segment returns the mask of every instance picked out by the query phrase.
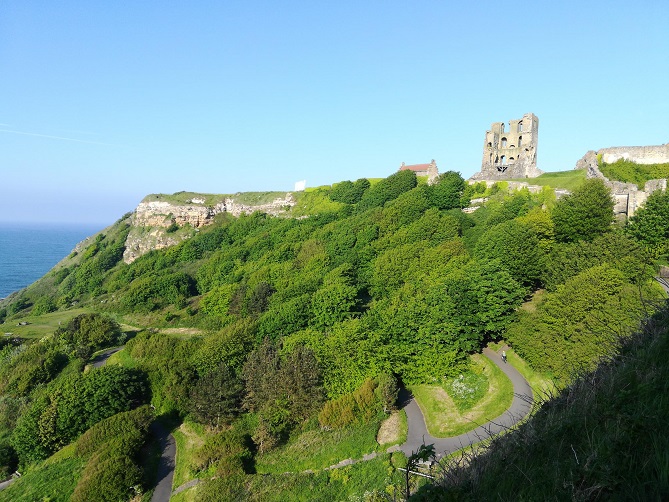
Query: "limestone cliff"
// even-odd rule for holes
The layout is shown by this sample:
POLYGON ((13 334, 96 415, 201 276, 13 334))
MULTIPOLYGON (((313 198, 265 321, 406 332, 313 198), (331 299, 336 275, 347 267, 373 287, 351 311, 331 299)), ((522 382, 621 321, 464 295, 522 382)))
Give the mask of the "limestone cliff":
POLYGON ((130 263, 151 250, 169 247, 191 237, 200 228, 213 222, 215 216, 222 213, 228 213, 234 216, 256 212, 261 212, 276 216, 284 214, 292 208, 296 203, 292 193, 286 193, 268 201, 262 200, 277 193, 249 194, 238 194, 237 199, 227 195, 193 194, 182 193, 170 195, 159 194, 147 196, 138 206, 132 216, 132 227, 127 237, 124 255, 124 263, 130 263))

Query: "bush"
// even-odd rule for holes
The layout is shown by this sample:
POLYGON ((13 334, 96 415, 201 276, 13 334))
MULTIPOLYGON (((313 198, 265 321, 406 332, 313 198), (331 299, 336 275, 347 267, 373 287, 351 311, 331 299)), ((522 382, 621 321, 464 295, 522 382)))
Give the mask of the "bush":
POLYGON ((132 487, 139 484, 142 479, 142 471, 128 455, 110 455, 110 452, 102 450, 87 463, 70 501, 75 502, 105 501, 114 502, 129 499, 133 494, 132 487))
POLYGON ((128 452, 136 452, 144 441, 144 437, 154 416, 150 406, 146 405, 131 411, 119 413, 101 421, 89 429, 77 440, 75 449, 76 455, 83 457, 90 456, 107 442, 114 440, 121 441, 124 450, 128 452))
POLYGON ((350 394, 346 394, 334 400, 326 402, 318 417, 321 427, 334 428, 341 428, 355 423, 360 424, 366 424, 381 411, 389 408, 389 400, 394 407, 397 392, 392 390, 391 377, 387 375, 383 375, 376 379, 367 379, 360 387, 350 394), (378 392, 380 380, 383 384, 384 388, 378 392))
POLYGON ((70 320, 66 327, 58 329, 55 334, 73 347, 75 353, 85 359, 87 359, 93 351, 103 348, 114 346, 118 341, 122 333, 119 324, 112 319, 102 314, 93 313, 91 314, 82 314, 70 320))
POLYGON ((253 457, 251 450, 251 440, 249 436, 236 429, 230 429, 214 435, 207 438, 204 445, 196 452, 194 459, 195 464, 198 469, 204 470, 213 465, 216 469, 217 475, 226 476, 251 472, 251 464, 253 457))

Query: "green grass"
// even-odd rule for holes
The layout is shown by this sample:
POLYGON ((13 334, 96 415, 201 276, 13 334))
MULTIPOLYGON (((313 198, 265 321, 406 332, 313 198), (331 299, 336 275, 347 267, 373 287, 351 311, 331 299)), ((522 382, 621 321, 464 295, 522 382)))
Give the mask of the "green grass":
POLYGON ((184 191, 171 194, 152 194, 145 197, 141 202, 161 201, 168 202, 172 204, 190 204, 192 199, 204 199, 204 205, 212 206, 228 198, 232 199, 238 203, 248 205, 260 205, 272 202, 276 199, 285 197, 287 191, 253 192, 246 192, 231 194, 204 194, 184 191))
POLYGON ((483 356, 474 357, 476 364, 480 365, 482 373, 488 378, 488 393, 464 413, 459 412, 456 406, 444 388, 436 385, 415 385, 410 388, 425 418, 428 431, 433 437, 447 437, 456 436, 474 429, 483 422, 493 419, 503 414, 511 404, 513 397, 513 384, 496 365, 483 356))
POLYGON ((624 159, 620 159, 614 163, 609 164, 601 162, 600 167, 601 172, 609 179, 623 182, 636 184, 639 189, 643 190, 646 182, 652 179, 656 179, 669 178, 669 163, 657 164, 640 164, 624 159))
POLYGON ((258 475, 250 475, 237 480, 222 479, 210 480, 181 494, 178 498, 172 498, 173 501, 206 500, 239 500, 263 502, 295 502, 299 501, 310 502, 364 501, 375 495, 374 500, 387 500, 380 497, 401 483, 400 473, 393 468, 390 455, 385 454, 375 459, 328 471, 321 471, 314 473, 301 473, 258 475), (234 498, 230 495, 233 482, 237 489, 234 498))
POLYGON ((586 170, 568 170, 570 171, 547 172, 535 178, 528 178, 510 179, 506 181, 513 181, 526 182, 531 185, 546 186, 553 188, 559 188, 571 191, 580 186, 586 179, 586 170))
POLYGON ((194 465, 193 456, 198 449, 204 444, 205 436, 205 432, 202 425, 190 421, 186 421, 179 427, 174 429, 172 433, 175 439, 177 451, 175 470, 173 481, 173 487, 176 488, 189 481, 196 478, 196 473, 192 466, 194 465))
POLYGON ((316 429, 303 432, 290 440, 287 444, 269 452, 256 456, 256 469, 258 473, 272 473, 299 472, 309 469, 323 469, 348 458, 358 459, 369 453, 380 450, 376 438, 380 420, 376 420, 362 426, 354 426, 328 431, 316 429))
POLYGON ((55 331, 60 325, 64 326, 73 318, 80 314, 93 312, 86 308, 75 308, 77 309, 62 310, 37 316, 29 316, 12 318, 10 321, 0 324, 0 332, 5 333, 11 333, 15 336, 23 338, 40 338, 55 331), (24 326, 18 326, 18 322, 27 322, 31 324, 24 326))
POLYGON ((320 188, 302 192, 298 192, 294 194, 296 201, 296 205, 291 209, 290 214, 293 217, 308 216, 317 214, 337 211, 342 208, 344 204, 332 201, 329 197, 329 187, 327 188, 320 188))
POLYGON ((108 359, 106 364, 109 365, 117 364, 127 368, 133 368, 137 367, 137 361, 131 357, 128 350, 125 348, 111 355, 108 359))
POLYGON ((0 502, 33 501, 65 502, 69 500, 75 488, 84 465, 84 460, 64 455, 65 458, 57 460, 48 460, 29 471, 4 490, 0 491, 0 502))
POLYGON ((456 406, 459 412, 462 413, 469 410, 485 396, 488 391, 489 383, 487 378, 481 373, 470 371, 466 371, 455 377, 446 379, 444 383, 444 388, 451 398, 456 406))
MULTIPOLYGON (((535 406, 540 405, 543 401, 556 393, 557 391, 555 384, 549 376, 536 371, 512 349, 506 349, 508 361, 523 377, 529 384, 534 394, 535 406)), ((489 348, 497 351, 501 350, 502 343, 490 344, 489 348)))

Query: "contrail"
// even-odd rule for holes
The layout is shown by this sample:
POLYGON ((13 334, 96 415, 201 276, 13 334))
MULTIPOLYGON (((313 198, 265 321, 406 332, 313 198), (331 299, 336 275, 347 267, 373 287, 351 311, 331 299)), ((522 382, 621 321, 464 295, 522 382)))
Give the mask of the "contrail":
POLYGON ((12 130, 4 129, 0 129, 0 132, 31 136, 53 139, 69 141, 82 143, 102 145, 109 146, 119 146, 111 144, 100 142, 83 140, 77 139, 58 136, 40 134, 21 131, 12 130))

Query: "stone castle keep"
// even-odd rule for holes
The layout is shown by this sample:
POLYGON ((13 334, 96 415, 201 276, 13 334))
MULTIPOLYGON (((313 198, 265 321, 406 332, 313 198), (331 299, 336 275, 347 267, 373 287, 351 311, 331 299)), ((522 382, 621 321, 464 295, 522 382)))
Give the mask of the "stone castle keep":
POLYGON ((543 173, 536 166, 539 120, 536 115, 529 113, 518 119, 509 121, 507 131, 505 123, 501 122, 492 123, 490 130, 485 133, 481 171, 473 176, 472 180, 489 180, 536 177, 543 173))

